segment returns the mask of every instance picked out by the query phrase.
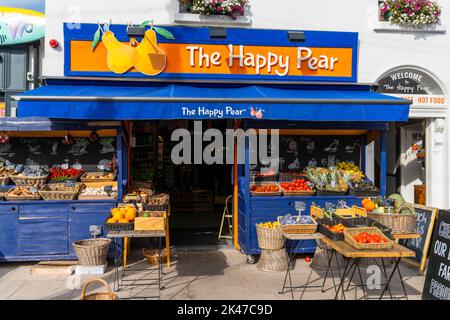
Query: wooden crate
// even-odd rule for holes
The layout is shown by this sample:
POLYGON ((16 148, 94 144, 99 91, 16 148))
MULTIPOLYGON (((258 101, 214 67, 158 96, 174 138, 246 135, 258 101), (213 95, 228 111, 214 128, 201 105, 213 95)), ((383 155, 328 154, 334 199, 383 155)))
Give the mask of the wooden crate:
POLYGON ((134 225, 134 229, 138 231, 164 231, 165 229, 165 220, 167 220, 163 217, 137 217, 135 220, 134 225))

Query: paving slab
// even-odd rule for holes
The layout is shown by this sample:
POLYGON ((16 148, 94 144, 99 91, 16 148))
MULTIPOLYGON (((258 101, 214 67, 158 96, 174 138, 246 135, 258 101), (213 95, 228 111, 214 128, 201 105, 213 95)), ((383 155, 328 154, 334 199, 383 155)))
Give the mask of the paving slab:
MULTIPOLYGON (((272 300, 291 300, 291 292, 279 293, 285 276, 285 272, 263 272, 257 269, 255 265, 246 264, 246 256, 232 250, 218 250, 203 252, 188 252, 178 251, 174 253, 172 266, 170 270, 164 265, 163 285, 167 288, 159 293, 156 286, 144 286, 123 288, 118 294, 120 299, 141 299, 147 297, 154 299, 172 299, 176 300, 199 299, 227 299, 236 300, 249 299, 272 300)), ((93 276, 79 277, 75 275, 68 276, 55 274, 37 275, 30 274, 30 269, 34 264, 27 263, 23 264, 0 264, 0 299, 79 299, 82 284, 93 276)), ((312 269, 310 264, 301 258, 296 260, 295 268, 291 273, 294 285, 304 285, 308 280, 313 281, 313 285, 321 285, 325 271, 312 269)), ((413 300, 420 299, 425 276, 418 274, 417 269, 402 263, 401 269, 409 296, 413 300)), ((295 300, 333 299, 335 294, 331 277, 326 283, 326 289, 324 293, 320 288, 308 288, 302 293, 302 289, 297 289, 294 293, 295 300)), ((113 289, 114 272, 110 264, 106 273, 99 277, 106 280, 113 289)), ((362 289, 352 288, 346 295, 347 299, 362 299, 362 289)), ((399 294, 403 291, 398 283, 394 282, 391 287, 392 293, 399 294)), ((100 285, 94 284, 88 288, 88 292, 105 291, 100 285)), ((130 262, 136 262, 142 258, 139 253, 134 252, 130 257, 130 262)), ((150 271, 141 271, 134 274, 132 278, 138 279, 145 276, 150 271)), ((365 268, 361 268, 364 282, 368 276, 365 268)), ((335 270, 335 282, 338 282, 338 275, 335 270)), ((375 295, 380 292, 372 289, 371 293, 375 295)), ((156 271, 152 271, 152 277, 156 276, 156 271)), ((142 267, 148 266, 146 260, 142 267)))

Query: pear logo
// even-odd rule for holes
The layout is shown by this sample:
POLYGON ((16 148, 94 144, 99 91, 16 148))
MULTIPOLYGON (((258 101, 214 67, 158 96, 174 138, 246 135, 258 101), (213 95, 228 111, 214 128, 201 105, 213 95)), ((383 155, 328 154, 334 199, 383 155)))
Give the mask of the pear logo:
MULTIPOLYGON (((141 42, 136 46, 128 45, 119 41, 115 36, 113 32, 109 29, 110 25, 107 24, 102 27, 99 23, 99 27, 94 36, 94 40, 91 47, 94 51, 100 39, 100 34, 102 34, 101 39, 107 51, 107 65, 110 70, 117 74, 124 74, 134 67, 138 71, 143 74, 150 76, 155 76, 163 72, 166 66, 166 54, 158 45, 157 34, 171 40, 175 39, 171 32, 161 27, 155 27, 151 24, 151 28, 147 30, 141 42)), ((144 27, 151 23, 147 21, 140 25, 144 27)))

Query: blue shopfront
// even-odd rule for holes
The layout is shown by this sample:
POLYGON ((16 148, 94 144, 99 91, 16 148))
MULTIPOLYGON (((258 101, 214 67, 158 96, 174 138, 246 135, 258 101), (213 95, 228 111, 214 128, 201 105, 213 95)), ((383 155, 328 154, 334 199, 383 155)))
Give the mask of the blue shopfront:
MULTIPOLYGON (((37 131, 25 124, 35 117, 45 117, 43 131, 74 130, 65 126, 78 126, 79 131, 101 125, 96 130, 114 129, 116 139, 118 166, 118 197, 116 201, 100 203, 75 200, 67 202, 4 202, 0 217, 3 236, 0 240, 0 252, 9 260, 39 260, 71 257, 71 241, 89 237, 89 225, 102 225, 110 210, 120 199, 130 181, 128 177, 128 150, 130 143, 126 124, 135 121, 211 120, 229 119, 233 124, 232 128, 253 129, 279 129, 282 144, 306 144, 305 154, 288 148, 285 155, 284 173, 303 170, 310 162, 307 153, 314 144, 325 153, 317 154, 316 162, 320 165, 327 152, 335 153, 335 140, 341 136, 342 154, 333 154, 343 159, 352 153, 352 161, 362 168, 369 167, 366 147, 376 142, 375 155, 377 166, 371 175, 383 195, 386 191, 386 142, 387 122, 407 122, 410 102, 376 93, 374 84, 357 83, 358 33, 243 29, 217 29, 167 26, 144 30, 118 25, 105 29, 93 24, 83 24, 79 30, 64 29, 65 77, 46 77, 44 86, 16 97, 19 102, 17 131, 37 131), (24 227, 22 217, 28 214, 35 216, 54 211, 48 226, 30 224, 24 227), (104 39, 97 44, 92 45, 93 36, 100 27, 104 39), (47 229, 45 241, 50 245, 34 245, 38 242, 32 237, 44 234, 47 229), (68 237, 62 237, 56 223, 63 229, 68 226, 68 237), (57 242, 69 250, 47 249, 57 242), (130 38, 138 39, 141 43, 130 44, 130 38), (10 226, 18 226, 14 234, 10 226), (294 154, 295 160, 289 159, 294 154)), ((344 200, 350 205, 361 201, 355 196, 251 196, 250 186, 259 167, 250 165, 250 146, 246 140, 244 164, 234 164, 233 186, 234 238, 236 247, 248 255, 259 254, 254 224, 264 221, 272 221, 282 214, 296 213, 295 203, 300 200, 308 205, 344 200)), ((314 243, 306 243, 297 251, 314 252, 314 243)), ((0 130, 11 132, 12 128, 0 130)))

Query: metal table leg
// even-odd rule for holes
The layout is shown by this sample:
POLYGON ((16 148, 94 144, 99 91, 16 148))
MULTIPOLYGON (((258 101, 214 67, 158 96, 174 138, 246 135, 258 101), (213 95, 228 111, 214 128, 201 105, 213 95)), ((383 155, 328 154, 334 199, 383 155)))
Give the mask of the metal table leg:
MULTIPOLYGON (((399 268, 399 264, 401 260, 401 258, 398 258, 395 262, 393 271, 387 280, 385 285, 380 296, 379 300, 381 300, 383 297, 386 291, 389 287, 392 279, 398 268, 399 268)), ((392 294, 391 296, 390 295, 392 301, 393 299, 392 294)), ((403 284, 403 280, 401 277, 401 281, 403 284)), ((406 293, 406 290, 405 291, 406 293)), ((407 295, 406 296, 407 298, 407 295)))
POLYGON ((351 271, 355 265, 355 263, 358 263, 359 259, 359 258, 351 259, 348 258, 347 261, 345 268, 340 280, 340 283, 337 289, 335 297, 335 300, 337 300, 339 295, 340 290, 342 289, 342 295, 345 301, 345 289, 344 291, 345 280, 348 275, 351 271))

